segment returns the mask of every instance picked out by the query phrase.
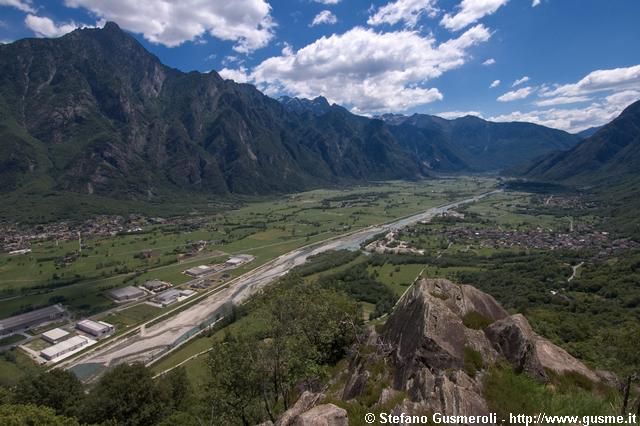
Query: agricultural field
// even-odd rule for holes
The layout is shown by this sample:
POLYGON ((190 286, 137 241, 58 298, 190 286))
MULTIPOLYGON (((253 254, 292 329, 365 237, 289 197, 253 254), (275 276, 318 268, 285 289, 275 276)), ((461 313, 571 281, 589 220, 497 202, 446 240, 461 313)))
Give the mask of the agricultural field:
MULTIPOLYGON (((598 257, 603 248, 617 247, 615 241, 599 231, 599 222, 579 208, 545 209, 545 201, 532 194, 517 192, 505 192, 457 209, 456 213, 406 228, 398 233, 398 238, 411 246, 425 250, 424 255, 333 252, 324 253, 293 270, 308 282, 346 292, 360 303, 365 320, 384 321, 384 315, 421 272, 423 276, 448 278, 461 283, 471 284, 491 294, 513 313, 525 313, 537 331, 595 367, 617 369, 616 364, 611 364, 601 343, 617 326, 637 318, 640 306, 636 288, 624 274, 638 257, 638 250, 618 248, 613 257, 598 257), (600 277, 611 275, 618 285, 604 285, 600 277), (571 280, 573 267, 584 261, 571 280), (503 232, 508 238, 499 238, 503 232)), ((195 339, 153 366, 154 372, 159 373, 181 362, 192 380, 201 381, 206 369, 204 352, 227 331, 251 327, 244 317, 227 329, 218 331, 212 336, 195 339)))
POLYGON ((59 238, 54 235, 30 245, 31 252, 21 256, 0 255, 0 317, 5 317, 55 303, 62 303, 78 316, 94 315, 117 306, 103 294, 108 289, 141 283, 155 277, 178 285, 190 279, 181 272, 193 266, 221 261, 234 254, 246 253, 256 256, 254 261, 231 272, 231 279, 293 249, 374 224, 385 222, 495 187, 496 180, 487 178, 459 178, 415 182, 389 182, 341 190, 318 190, 261 201, 248 202, 240 208, 221 211, 214 215, 177 218, 114 235, 91 235, 82 237, 81 243, 75 238, 59 238))

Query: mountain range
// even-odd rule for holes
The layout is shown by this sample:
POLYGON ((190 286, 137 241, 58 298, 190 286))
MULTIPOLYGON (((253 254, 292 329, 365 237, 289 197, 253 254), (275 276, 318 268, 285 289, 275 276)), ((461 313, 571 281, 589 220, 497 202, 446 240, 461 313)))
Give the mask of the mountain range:
POLYGON ((628 106, 615 120, 600 128, 592 135, 571 149, 546 155, 531 163, 522 173, 527 178, 539 180, 562 182, 573 184, 598 184, 616 182, 629 178, 637 178, 640 167, 640 100, 628 106))
POLYGON ((169 194, 260 194, 302 190, 318 186, 387 179, 418 179, 437 172, 485 172, 506 169, 552 151, 571 148, 582 139, 576 135, 528 123, 493 123, 471 116, 450 120, 428 115, 368 117, 359 116, 322 98, 311 100, 292 98, 272 99, 250 85, 222 79, 215 71, 186 73, 166 66, 114 23, 107 23, 103 29, 79 29, 57 39, 26 39, 0 46, 0 191, 40 194, 52 191, 98 195, 121 199, 151 199, 169 194))

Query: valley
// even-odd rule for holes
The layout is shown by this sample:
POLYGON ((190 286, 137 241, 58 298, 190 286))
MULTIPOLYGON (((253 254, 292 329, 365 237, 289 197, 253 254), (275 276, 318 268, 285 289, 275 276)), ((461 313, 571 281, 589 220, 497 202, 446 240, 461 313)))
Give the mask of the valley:
POLYGON ((638 6, 624 0, 608 6, 605 20, 596 2, 469 0, 455 2, 386 0, 365 5, 337 0, 223 2, 114 2, 68 1, 43 5, 40 0, 1 1, 0 40, 0 425, 103 426, 364 426, 398 414, 402 425, 407 414, 433 425, 448 417, 462 424, 553 424, 637 423, 640 418, 640 148, 640 69, 634 49, 602 48, 607 40, 624 47, 634 45, 637 26, 621 24, 638 6), (599 25, 576 26, 583 12, 599 25), (556 423, 553 415, 575 416, 556 423))

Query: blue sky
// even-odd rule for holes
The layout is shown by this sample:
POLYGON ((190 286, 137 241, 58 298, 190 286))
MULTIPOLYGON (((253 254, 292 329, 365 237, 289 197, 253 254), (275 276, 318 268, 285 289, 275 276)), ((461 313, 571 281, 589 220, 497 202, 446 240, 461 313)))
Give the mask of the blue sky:
POLYGON ((640 98, 640 0, 204 0, 184 0, 172 2, 160 0, 0 0, 0 41, 9 42, 26 37, 58 37, 80 26, 101 26, 107 20, 115 21, 167 64, 185 71, 219 71, 224 77, 254 84, 270 96, 288 95, 306 97, 323 96, 360 114, 373 115, 386 112, 438 114, 448 118, 468 113, 499 121, 530 121, 574 132, 610 121, 628 104, 640 98))

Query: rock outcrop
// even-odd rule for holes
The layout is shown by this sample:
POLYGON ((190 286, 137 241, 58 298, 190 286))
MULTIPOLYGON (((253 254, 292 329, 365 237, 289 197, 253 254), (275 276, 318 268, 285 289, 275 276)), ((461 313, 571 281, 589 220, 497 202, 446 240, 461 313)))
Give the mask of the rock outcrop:
POLYGON ((294 421, 293 426, 347 426, 348 424, 347 411, 333 404, 322 404, 324 405, 319 405, 300 415, 294 421))
POLYGON ((499 355, 482 330, 471 329, 465 325, 463 319, 467 314, 476 313, 492 322, 508 317, 508 313, 490 296, 470 286, 459 286, 443 279, 417 281, 399 302, 386 324, 381 341, 390 348, 396 370, 393 387, 407 392, 412 401, 420 403, 428 410, 449 414, 484 415, 488 410, 482 397, 480 384, 465 372, 465 353, 472 351, 480 355, 484 360, 493 360, 499 355))
POLYGON ((564 350, 534 332, 525 317, 519 313, 492 324, 485 330, 486 334, 496 347, 499 352, 517 369, 536 379, 544 381, 548 380, 547 370, 559 373, 574 372, 582 375, 593 381, 599 381, 599 377, 581 362, 573 357, 564 350))
MULTIPOLYGON (((570 372, 578 373, 593 381, 599 381, 600 377, 562 349, 535 333, 524 316, 508 314, 493 297, 471 286, 455 284, 445 279, 419 279, 400 299, 379 335, 372 329, 367 340, 352 358, 344 377, 344 386, 330 396, 347 402, 354 399, 363 400, 388 412, 421 415, 427 412, 436 412, 448 415, 485 415, 490 412, 481 390, 486 366, 505 359, 517 370, 537 380, 548 381, 550 371, 560 374, 570 372)), ((276 425, 342 425, 347 423, 345 411, 330 404, 311 406, 325 402, 322 395, 305 393, 294 407, 283 415, 276 425)))

